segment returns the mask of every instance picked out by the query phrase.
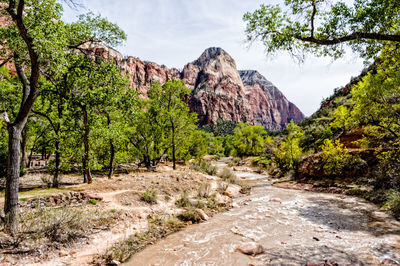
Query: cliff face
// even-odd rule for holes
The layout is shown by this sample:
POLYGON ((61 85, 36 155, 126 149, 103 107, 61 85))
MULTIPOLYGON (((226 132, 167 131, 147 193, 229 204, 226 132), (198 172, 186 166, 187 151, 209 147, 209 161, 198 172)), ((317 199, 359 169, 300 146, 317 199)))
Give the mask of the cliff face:
POLYGON ((270 130, 274 131, 283 130, 292 119, 296 124, 304 119, 303 113, 292 103, 288 101, 281 91, 257 71, 251 70, 246 70, 244 71, 239 71, 242 80, 243 80, 246 97, 252 109, 255 124, 261 125, 270 130))
POLYGON ((189 103, 191 110, 198 114, 200 124, 216 123, 217 119, 227 120, 237 122, 248 122, 254 125, 254 119, 243 88, 243 83, 237 70, 235 62, 225 51, 220 48, 209 48, 195 61, 186 65, 183 70, 182 74, 182 78, 192 91, 189 103))
POLYGON ((169 69, 165 66, 161 66, 155 63, 142 61, 138 58, 132 57, 125 58, 117 51, 109 48, 100 43, 96 43, 82 47, 87 51, 87 55, 93 57, 99 57, 116 62, 121 68, 122 73, 128 74, 130 81, 130 87, 136 89, 145 98, 152 82, 158 82, 162 84, 169 80, 182 79, 192 91, 188 102, 191 110, 198 114, 200 124, 216 123, 217 119, 232 121, 237 123, 246 122, 263 126, 271 131, 282 130, 292 119, 296 122, 300 122, 304 117, 300 110, 283 95, 275 86, 256 71, 238 71, 235 62, 230 55, 220 48, 207 48, 197 60, 187 64, 181 72, 176 69, 169 69))

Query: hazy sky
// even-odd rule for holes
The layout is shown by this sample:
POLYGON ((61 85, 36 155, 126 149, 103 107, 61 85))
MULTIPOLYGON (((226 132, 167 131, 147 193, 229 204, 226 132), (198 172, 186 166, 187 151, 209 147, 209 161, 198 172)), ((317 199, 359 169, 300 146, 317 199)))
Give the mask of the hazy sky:
POLYGON ((65 6, 64 19, 68 21, 74 20, 77 14, 92 11, 96 14, 100 14, 121 27, 128 34, 128 39, 124 45, 117 48, 125 55, 138 57, 144 60, 151 61, 180 69, 187 63, 196 60, 207 47, 221 47, 231 55, 235 60, 239 70, 250 69, 257 70, 280 89, 290 101, 294 103, 308 116, 317 110, 322 99, 331 95, 334 88, 342 86, 349 82, 350 78, 359 74, 362 68, 362 61, 350 54, 344 59, 333 61, 329 58, 320 58, 308 57, 305 63, 300 65, 291 59, 289 55, 283 53, 273 58, 266 57, 262 46, 258 43, 248 47, 244 31, 245 27, 242 17, 245 12, 256 10, 262 3, 276 3, 280 1, 263 0, 138 0, 80 0, 85 7, 75 11, 65 6))

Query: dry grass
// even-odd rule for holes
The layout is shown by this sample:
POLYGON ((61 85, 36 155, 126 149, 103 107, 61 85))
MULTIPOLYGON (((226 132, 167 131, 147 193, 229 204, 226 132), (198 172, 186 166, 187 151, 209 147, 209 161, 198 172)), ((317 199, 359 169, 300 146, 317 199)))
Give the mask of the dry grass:
POLYGON ((146 231, 142 233, 132 235, 126 239, 115 244, 107 250, 105 254, 95 259, 94 263, 103 265, 111 263, 111 261, 115 260, 121 262, 126 262, 133 255, 138 252, 142 250, 147 246, 153 243, 159 239, 167 236, 173 233, 181 230, 185 225, 182 221, 175 217, 170 218, 165 220, 163 220, 156 218, 150 221, 150 228, 146 231))
MULTIPOLYGON (((104 211, 98 207, 88 205, 86 208, 74 208, 70 207, 54 208, 35 208, 31 209, 25 208, 21 210, 20 219, 20 233, 17 240, 12 243, 13 247, 17 252, 19 248, 27 249, 31 252, 40 252, 41 249, 49 250, 53 247, 67 246, 74 242, 81 239, 85 239, 95 230, 106 230, 118 220, 119 213, 115 211, 104 211)), ((0 230, 4 230, 1 225, 0 230)))
POLYGON ((229 183, 236 184, 237 182, 237 178, 233 172, 231 168, 227 167, 224 167, 218 174, 219 177, 224 181, 229 183))
POLYGON ((150 204, 156 204, 157 202, 157 190, 153 189, 147 189, 144 193, 141 199, 143 201, 150 204))

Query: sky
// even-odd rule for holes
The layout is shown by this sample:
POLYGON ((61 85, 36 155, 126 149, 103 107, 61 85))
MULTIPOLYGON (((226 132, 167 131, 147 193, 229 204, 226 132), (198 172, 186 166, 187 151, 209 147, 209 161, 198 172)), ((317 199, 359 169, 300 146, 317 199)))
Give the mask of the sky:
POLYGON ((242 19, 244 13, 257 9, 262 4, 275 4, 283 1, 274 0, 128 0, 79 0, 83 7, 76 10, 65 6, 63 20, 70 22, 74 20, 78 14, 90 11, 105 17, 110 21, 119 25, 127 34, 127 41, 117 49, 126 56, 134 56, 146 61, 151 61, 171 67, 182 69, 184 65, 197 59, 207 47, 221 47, 233 57, 239 70, 257 70, 281 90, 288 99, 299 107, 307 117, 318 109, 322 99, 330 96, 335 88, 345 86, 352 77, 358 76, 363 67, 362 60, 358 59, 356 55, 349 53, 342 59, 334 61, 330 58, 319 58, 308 56, 305 63, 300 64, 283 52, 273 57, 266 56, 263 46, 259 43, 253 43, 250 47, 246 40, 246 36, 244 32, 246 24, 242 19))

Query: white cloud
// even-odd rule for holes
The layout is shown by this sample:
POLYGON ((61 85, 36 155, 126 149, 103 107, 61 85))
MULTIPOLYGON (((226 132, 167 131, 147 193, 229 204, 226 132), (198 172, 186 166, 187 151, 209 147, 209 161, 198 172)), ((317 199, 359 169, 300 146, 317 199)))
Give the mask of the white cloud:
MULTIPOLYGON (((267 60, 261 45, 257 44, 248 49, 245 44, 244 23, 241 18, 245 12, 255 10, 261 3, 276 3, 280 1, 244 0, 114 0, 82 0, 86 9, 101 14, 117 24, 127 33, 128 37, 126 44, 118 48, 123 54, 137 56, 144 60, 152 61, 172 67, 181 68, 187 63, 197 59, 206 48, 213 46, 221 47, 227 51, 235 60, 239 69, 253 69, 257 70, 276 85, 279 89, 308 116, 317 110, 322 99, 331 95, 334 88, 342 86, 349 82, 351 76, 357 76, 362 68, 362 61, 346 58, 333 62, 328 58, 309 58, 301 67, 287 55, 283 54, 276 57, 272 60, 267 60)), ((77 12, 66 7, 64 18, 69 21, 73 20, 77 12)), ((80 9, 79 13, 86 12, 80 9)))

